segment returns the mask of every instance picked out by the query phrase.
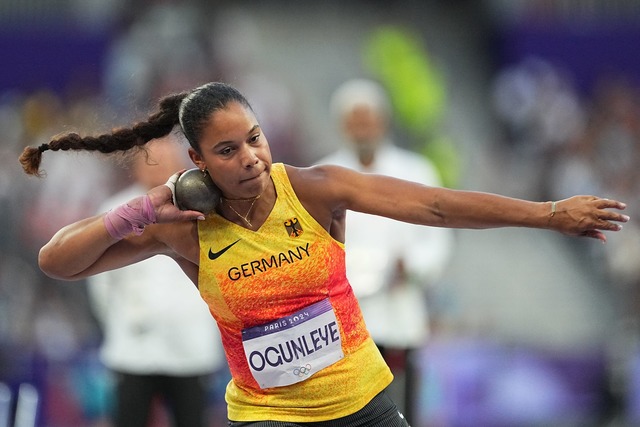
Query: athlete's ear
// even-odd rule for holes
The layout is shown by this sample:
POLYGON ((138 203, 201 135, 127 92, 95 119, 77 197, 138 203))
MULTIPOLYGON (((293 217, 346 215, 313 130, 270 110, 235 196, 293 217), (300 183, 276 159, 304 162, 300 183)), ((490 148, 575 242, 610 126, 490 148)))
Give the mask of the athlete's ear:
POLYGON ((197 151, 190 147, 188 150, 188 153, 191 160, 198 169, 202 170, 206 170, 206 165, 202 157, 197 151))

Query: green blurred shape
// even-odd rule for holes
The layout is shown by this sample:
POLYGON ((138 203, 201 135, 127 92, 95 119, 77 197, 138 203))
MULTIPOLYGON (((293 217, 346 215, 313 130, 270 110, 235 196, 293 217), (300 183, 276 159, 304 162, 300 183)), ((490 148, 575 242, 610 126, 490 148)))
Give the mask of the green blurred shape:
POLYGON ((385 25, 374 30, 364 45, 363 59, 365 68, 387 88, 394 110, 396 123, 404 129, 411 138, 415 150, 429 157, 439 170, 445 186, 452 187, 456 185, 459 173, 458 156, 452 141, 440 135, 440 130, 447 106, 447 95, 445 78, 420 42, 420 37, 404 27, 385 25))
POLYGON ((443 77, 436 67, 432 64, 426 52, 419 43, 417 38, 407 30, 392 26, 383 26, 373 31, 371 36, 365 44, 364 59, 366 68, 372 72, 386 85, 400 121, 410 132, 423 133, 433 128, 442 119, 446 103, 446 85, 443 77))
POLYGON ((433 162, 438 170, 443 186, 450 188, 456 188, 459 182, 461 166, 459 155, 452 140, 447 136, 441 134, 430 139, 422 148, 421 153, 433 162))

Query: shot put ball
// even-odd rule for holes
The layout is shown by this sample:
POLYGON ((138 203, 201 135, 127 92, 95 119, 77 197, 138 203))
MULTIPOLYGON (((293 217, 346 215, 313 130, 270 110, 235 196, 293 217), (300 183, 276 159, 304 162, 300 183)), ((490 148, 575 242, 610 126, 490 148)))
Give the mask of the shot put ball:
POLYGON ((214 183, 208 173, 204 173, 197 168, 186 170, 178 179, 175 186, 175 194, 177 207, 182 210, 193 210, 208 214, 214 211, 220 200, 221 195, 220 191, 214 183))

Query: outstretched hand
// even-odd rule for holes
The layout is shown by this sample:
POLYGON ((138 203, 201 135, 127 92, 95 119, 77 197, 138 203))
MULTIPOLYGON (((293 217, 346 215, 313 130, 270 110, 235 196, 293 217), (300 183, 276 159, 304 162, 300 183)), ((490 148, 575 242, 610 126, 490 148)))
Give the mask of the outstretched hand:
POLYGON ((180 175, 186 171, 186 168, 171 176, 167 182, 148 191, 147 194, 150 198, 155 210, 157 223, 163 223, 183 221, 202 220, 205 218, 204 213, 191 210, 180 210, 175 203, 175 185, 180 175))
POLYGON ((582 236, 599 239, 604 243, 606 240, 606 236, 602 231, 618 231, 622 229, 621 223, 625 223, 629 220, 629 216, 616 212, 615 209, 622 210, 626 209, 626 204, 615 200, 601 198, 593 196, 574 196, 569 198, 556 202, 556 212, 550 216, 549 224, 550 228, 571 236, 582 236))

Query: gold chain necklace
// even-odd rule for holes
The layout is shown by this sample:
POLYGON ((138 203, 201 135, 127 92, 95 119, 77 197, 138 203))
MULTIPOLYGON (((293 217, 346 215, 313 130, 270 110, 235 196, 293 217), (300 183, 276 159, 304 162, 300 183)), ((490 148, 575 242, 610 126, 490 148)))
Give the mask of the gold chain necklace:
POLYGON ((244 216, 242 215, 234 209, 234 207, 230 204, 228 199, 224 198, 223 199, 226 203, 229 208, 240 218, 251 228, 253 228, 252 224, 251 223, 248 218, 257 200, 260 198, 261 194, 254 198, 247 212, 244 216))

